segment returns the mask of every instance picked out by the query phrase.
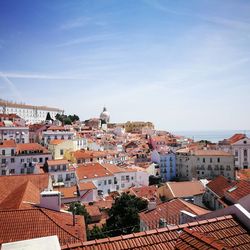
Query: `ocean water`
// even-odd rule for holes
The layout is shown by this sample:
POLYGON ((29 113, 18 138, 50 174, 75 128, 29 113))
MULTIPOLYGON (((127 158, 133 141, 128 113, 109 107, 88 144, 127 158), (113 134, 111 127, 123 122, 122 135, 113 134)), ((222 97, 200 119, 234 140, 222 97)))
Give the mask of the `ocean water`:
POLYGON ((227 139, 237 133, 245 133, 249 138, 250 136, 250 130, 212 130, 210 131, 172 131, 173 134, 176 135, 184 136, 192 139, 196 141, 203 140, 207 140, 215 143, 224 139, 227 139))

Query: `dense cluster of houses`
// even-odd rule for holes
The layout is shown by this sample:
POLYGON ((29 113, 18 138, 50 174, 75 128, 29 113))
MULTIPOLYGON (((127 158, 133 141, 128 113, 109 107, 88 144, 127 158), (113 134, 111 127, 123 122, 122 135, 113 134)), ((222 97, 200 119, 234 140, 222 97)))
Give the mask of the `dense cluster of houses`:
POLYGON ((74 216, 66 210, 71 202, 79 202, 84 204, 91 218, 89 228, 104 225, 115 197, 124 191, 148 201, 148 208, 140 213, 140 233, 114 239, 120 247, 114 249, 136 249, 145 245, 143 239, 148 242, 146 230, 156 230, 151 234, 156 240, 149 243, 156 247, 160 244, 166 248, 172 244, 172 248, 185 243, 185 237, 197 240, 199 244, 217 244, 229 248, 247 249, 250 245, 250 236, 247 232, 250 228, 250 139, 244 134, 237 134, 218 143, 211 143, 206 141, 196 142, 190 139, 164 131, 157 131, 151 122, 129 122, 122 124, 110 123, 110 115, 105 107, 99 118, 93 118, 82 122, 78 121, 71 125, 64 125, 58 120, 51 120, 38 123, 28 122, 15 113, 0 113, 0 243, 4 249, 6 243, 58 235, 58 249, 101 249, 104 243, 112 248, 113 240, 107 240, 84 243, 87 239, 84 218, 80 216, 74 216), (227 226, 228 234, 226 241, 211 231, 205 232, 202 225, 213 225, 223 232, 222 225, 227 226), (137 242, 126 248, 125 241, 132 242, 135 237, 137 242), (236 244, 231 241, 231 237, 240 237, 236 244), (19 228, 17 232, 13 233, 12 226, 19 228), (210 243, 205 237, 215 237, 210 243), (236 235, 235 226, 240 230, 236 235), (173 239, 165 235, 173 235, 173 239))

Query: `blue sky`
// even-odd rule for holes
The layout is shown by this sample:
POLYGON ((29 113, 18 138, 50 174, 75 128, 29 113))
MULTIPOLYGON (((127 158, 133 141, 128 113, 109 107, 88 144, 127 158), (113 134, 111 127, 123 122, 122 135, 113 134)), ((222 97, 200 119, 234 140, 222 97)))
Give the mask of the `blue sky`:
POLYGON ((159 129, 180 130, 249 129, 250 118, 248 114, 250 85, 250 0, 244 0, 161 0, 101 0, 97 1, 93 0, 52 0, 21 0, 0 0, 0 97, 5 99, 40 105, 48 105, 66 109, 66 113, 76 113, 83 119, 98 116, 105 104, 111 114, 111 122, 121 122, 129 120, 138 120, 153 121, 159 129))

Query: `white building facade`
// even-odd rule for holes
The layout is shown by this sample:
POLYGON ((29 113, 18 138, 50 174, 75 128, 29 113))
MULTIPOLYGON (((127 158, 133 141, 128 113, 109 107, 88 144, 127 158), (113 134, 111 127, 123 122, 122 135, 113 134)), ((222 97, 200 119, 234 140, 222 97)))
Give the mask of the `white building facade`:
POLYGON ((38 123, 42 122, 46 120, 47 113, 50 113, 51 119, 55 119, 56 114, 63 114, 64 112, 63 110, 55 108, 53 108, 45 106, 36 106, 32 105, 20 104, 3 100, 0 99, 0 113, 7 114, 16 114, 25 120, 28 124, 38 123))
POLYGON ((235 158, 235 167, 239 169, 246 169, 250 168, 250 140, 249 138, 245 138, 236 142, 231 145, 232 149, 232 152, 235 158))

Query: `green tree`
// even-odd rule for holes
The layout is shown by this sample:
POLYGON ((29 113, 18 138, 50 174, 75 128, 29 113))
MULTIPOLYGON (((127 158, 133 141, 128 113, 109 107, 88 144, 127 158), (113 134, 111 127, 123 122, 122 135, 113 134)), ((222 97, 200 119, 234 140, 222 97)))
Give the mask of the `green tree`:
POLYGON ((87 233, 87 239, 90 240, 98 239, 102 238, 106 238, 108 236, 106 232, 106 226, 104 225, 103 227, 99 227, 95 225, 94 226, 90 231, 88 228, 87 233))
POLYGON ((91 218, 84 205, 82 205, 78 202, 72 202, 74 203, 70 203, 70 206, 68 211, 72 212, 72 214, 75 208, 75 214, 78 215, 83 215, 84 217, 86 226, 91 222, 91 218))
POLYGON ((123 193, 121 196, 116 198, 115 202, 112 206, 112 207, 109 211, 109 217, 106 224, 108 237, 109 236, 115 236, 123 234, 127 234, 139 231, 139 227, 140 223, 139 215, 138 213, 147 207, 147 201, 143 199, 137 197, 133 195, 129 195, 128 193, 123 193))

